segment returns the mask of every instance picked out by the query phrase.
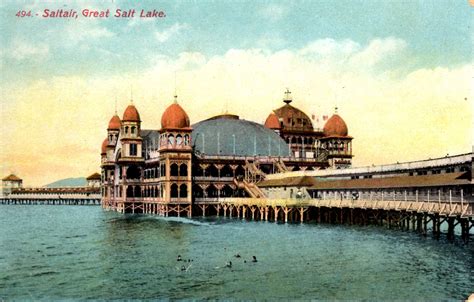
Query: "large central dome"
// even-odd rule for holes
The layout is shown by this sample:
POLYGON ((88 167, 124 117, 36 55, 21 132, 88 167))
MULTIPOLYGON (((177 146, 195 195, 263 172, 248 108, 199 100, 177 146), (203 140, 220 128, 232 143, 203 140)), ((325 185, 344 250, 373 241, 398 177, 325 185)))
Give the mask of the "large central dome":
POLYGON ((231 118, 225 115, 205 120, 193 125, 192 139, 195 150, 201 153, 209 155, 248 156, 289 156, 289 148, 285 141, 275 132, 257 123, 245 120, 238 119, 236 116, 231 118))

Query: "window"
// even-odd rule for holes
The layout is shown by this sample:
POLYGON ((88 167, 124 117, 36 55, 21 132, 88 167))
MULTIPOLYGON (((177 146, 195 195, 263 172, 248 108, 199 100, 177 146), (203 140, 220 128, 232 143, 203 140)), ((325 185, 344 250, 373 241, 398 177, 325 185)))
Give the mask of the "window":
POLYGON ((134 127, 131 127, 131 134, 135 134, 136 127, 132 126, 134 127))
POLYGON ((126 126, 125 129, 125 134, 128 134, 128 126, 126 126))
POLYGON ((136 156, 137 154, 137 144, 130 144, 130 156, 136 156))

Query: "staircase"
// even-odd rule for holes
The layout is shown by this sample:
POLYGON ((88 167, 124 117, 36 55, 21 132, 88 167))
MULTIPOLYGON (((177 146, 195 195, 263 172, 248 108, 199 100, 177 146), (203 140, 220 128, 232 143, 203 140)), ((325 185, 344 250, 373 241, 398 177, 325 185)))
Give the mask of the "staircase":
POLYGON ((263 179, 265 179, 266 175, 264 172, 259 169, 255 162, 250 162, 246 159, 245 171, 246 169, 246 180, 253 183, 257 182, 263 179))
POLYGON ((238 181, 238 180, 234 178, 234 182, 237 186, 238 188, 243 189, 253 198, 264 198, 266 197, 264 193, 258 187, 258 186, 253 183, 247 182, 246 180, 238 181))
POLYGON ((328 154, 329 152, 325 149, 320 149, 318 154, 317 157, 317 161, 319 162, 323 162, 327 161, 328 154))
POLYGON ((278 159, 278 160, 274 162, 274 164, 276 167, 278 171, 278 172, 282 173, 284 172, 288 172, 289 170, 284 163, 282 159, 278 159))

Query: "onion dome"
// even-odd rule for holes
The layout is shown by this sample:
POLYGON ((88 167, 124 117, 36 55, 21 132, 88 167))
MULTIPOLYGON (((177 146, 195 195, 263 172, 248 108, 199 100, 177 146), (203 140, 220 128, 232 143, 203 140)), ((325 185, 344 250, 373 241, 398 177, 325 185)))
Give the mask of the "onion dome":
POLYGON ((179 104, 175 102, 167 108, 163 114, 161 119, 161 123, 162 129, 169 129, 188 128, 190 125, 189 117, 179 104))
POLYGON ((140 117, 138 112, 136 108, 133 104, 130 104, 126 109, 123 115, 123 117, 122 121, 131 122, 140 122, 140 117))
POLYGON ((106 154, 106 149, 108 145, 108 140, 107 138, 103 141, 101 149, 101 154, 106 154))
POLYGON ((336 113, 327 121, 323 129, 324 136, 328 137, 333 136, 335 136, 344 137, 348 135, 348 129, 346 124, 342 118, 336 113))
POLYGON ((118 115, 116 113, 110 120, 108 126, 108 130, 120 130, 121 126, 121 121, 118 115))
POLYGON ((273 129, 281 129, 281 126, 279 120, 277 116, 273 111, 272 113, 270 113, 266 120, 264 125, 266 128, 273 129))

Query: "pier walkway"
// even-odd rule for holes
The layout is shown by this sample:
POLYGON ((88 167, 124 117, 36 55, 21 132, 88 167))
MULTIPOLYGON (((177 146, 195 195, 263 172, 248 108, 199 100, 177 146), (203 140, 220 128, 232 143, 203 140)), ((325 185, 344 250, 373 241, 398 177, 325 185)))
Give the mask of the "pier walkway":
POLYGON ((390 228, 394 227, 402 229, 414 229, 426 235, 430 229, 434 236, 439 238, 441 232, 440 228, 442 224, 446 222, 448 226, 447 239, 454 239, 454 228, 460 224, 462 238, 466 243, 469 239, 469 234, 474 225, 474 203, 463 201, 416 201, 392 200, 348 199, 344 198, 336 199, 272 199, 250 198, 222 198, 215 205, 216 211, 219 216, 223 216, 266 221, 298 222, 313 221, 330 223, 351 224, 370 224, 385 225, 390 228))
POLYGON ((66 195, 63 197, 57 195, 55 196, 50 196, 42 194, 33 195, 32 193, 27 196, 14 196, 0 197, 0 204, 13 205, 100 205, 100 196, 85 196, 84 194, 70 195, 66 195))

